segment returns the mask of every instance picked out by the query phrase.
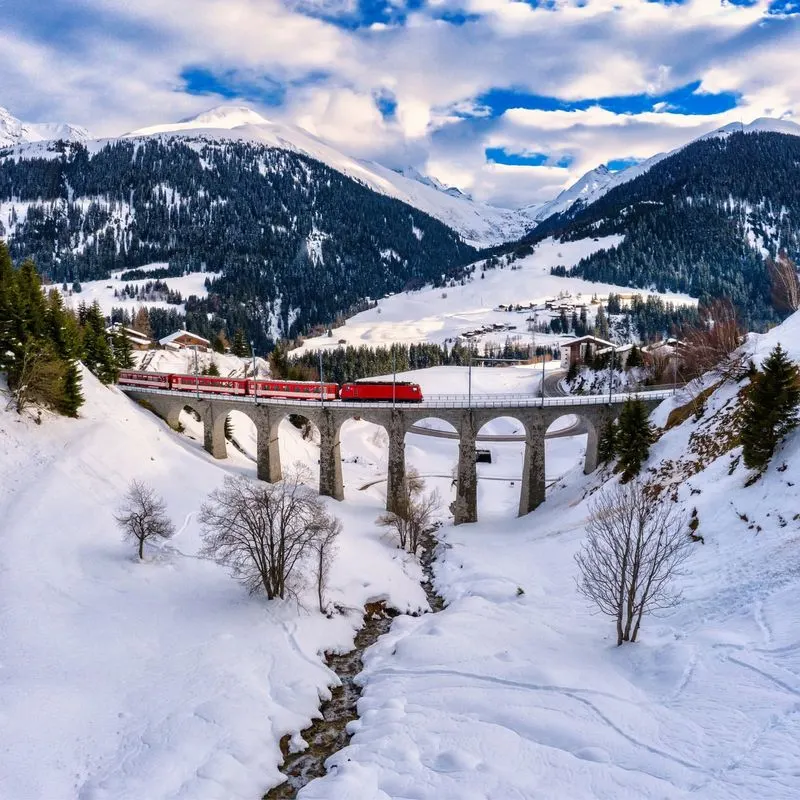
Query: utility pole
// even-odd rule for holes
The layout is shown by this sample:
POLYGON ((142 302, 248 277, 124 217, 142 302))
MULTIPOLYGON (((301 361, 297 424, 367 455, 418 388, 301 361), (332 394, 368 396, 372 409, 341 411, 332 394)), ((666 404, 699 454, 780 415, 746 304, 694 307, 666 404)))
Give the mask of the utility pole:
POLYGON ((252 378, 254 386, 254 404, 258 405, 257 404, 257 374, 256 359, 253 341, 251 339, 250 343, 251 347, 252 363, 252 378))
POLYGON ((472 361, 472 350, 470 345, 469 351, 468 374, 468 406, 471 410, 472 378, 471 380, 472 361))
POLYGON ((319 370, 320 390, 320 394, 321 406, 324 407, 324 393, 323 370, 323 361, 322 352, 321 348, 318 352, 319 362, 319 370))
POLYGON ((616 349, 612 344, 612 351, 610 356, 609 371, 609 406, 611 403, 613 381, 613 372, 615 357, 616 349))
POLYGON ((199 379, 198 356, 197 345, 193 345, 194 355, 194 369, 196 381, 196 393, 198 400, 200 397, 199 379))
POLYGON ((679 340, 675 339, 675 344, 673 348, 672 358, 673 370, 673 395, 676 394, 676 385, 677 381, 676 377, 677 365, 678 341, 679 340))
POLYGON ((392 409, 395 410, 396 398, 396 349, 394 343, 392 346, 392 357, 393 379, 392 386, 393 384, 392 397, 392 409))

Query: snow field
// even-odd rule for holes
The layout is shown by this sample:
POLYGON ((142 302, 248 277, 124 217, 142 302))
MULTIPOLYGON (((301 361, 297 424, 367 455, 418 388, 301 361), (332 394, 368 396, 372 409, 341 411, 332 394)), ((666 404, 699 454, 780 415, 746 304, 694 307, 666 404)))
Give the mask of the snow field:
MULTIPOLYGON (((533 254, 515 262, 513 270, 509 267, 481 272, 479 267, 472 280, 464 285, 436 289, 429 287, 418 291, 401 293, 379 300, 377 307, 362 312, 347 320, 344 326, 333 329, 332 337, 323 336, 306 339, 299 352, 339 346, 340 340, 352 345, 388 346, 394 343, 443 342, 490 324, 515 324, 517 329, 486 334, 471 340, 480 343, 485 341, 503 344, 507 337, 518 337, 522 346, 532 342, 526 321, 532 311, 515 312, 494 311, 499 305, 540 303, 562 292, 579 295, 588 303, 594 294, 603 297, 609 293, 648 292, 609 284, 590 282, 580 278, 564 278, 551 275, 550 268, 559 265, 570 267, 593 252, 616 247, 623 239, 616 235, 563 243, 550 238, 537 245, 533 254)), ((569 338, 537 333, 534 339, 537 345, 554 344, 569 338)), ((663 295, 665 300, 683 304, 696 304, 697 300, 684 295, 663 295)), ((551 312, 534 312, 540 321, 549 321, 551 312)))
MULTIPOLYGON (((301 800, 378 800, 413 797, 417 800, 451 800, 560 798, 602 800, 701 798, 712 800, 788 800, 800 794, 800 612, 794 599, 800 586, 800 524, 796 516, 796 484, 800 476, 800 432, 794 433, 776 456, 766 476, 747 489, 745 468, 730 466, 738 451, 723 455, 686 480, 678 467, 692 457, 690 434, 707 430, 713 437, 726 435, 718 414, 740 389, 735 385, 715 392, 701 421, 688 420, 662 437, 653 449, 649 464, 660 471, 656 479, 676 488, 686 516, 696 507, 705 544, 697 544, 679 582, 685 596, 678 608, 645 620, 639 644, 616 648, 611 620, 597 616, 576 592, 574 554, 580 547, 588 514, 587 493, 608 490, 617 480, 604 474, 583 477, 577 464, 541 508, 521 519, 482 519, 477 524, 440 531, 444 546, 436 566, 437 588, 449 605, 438 615, 399 620, 367 654, 359 712, 350 746, 329 760, 329 774, 303 789, 301 800)), ((779 340, 798 358, 798 316, 750 344, 760 359, 779 340)), ((689 399, 680 396, 660 407, 655 417, 662 425, 671 407, 689 399)))
MULTIPOLYGON (((229 473, 254 474, 254 464, 230 446, 230 460, 215 463, 196 442, 169 431, 164 424, 113 389, 103 388, 87 373, 84 384, 87 402, 78 421, 47 417, 40 427, 7 411, 0 415, 0 513, 4 521, 5 568, 0 585, 0 631, 5 645, 0 673, 0 740, 5 766, 0 773, 0 797, 105 799, 254 798, 278 781, 279 739, 283 734, 306 727, 335 676, 320 661, 323 649, 349 649, 365 600, 384 599, 401 610, 426 608, 417 567, 379 535, 373 523, 378 509, 368 494, 356 495, 348 504, 333 504, 345 527, 331 577, 330 599, 353 612, 329 620, 309 609, 248 597, 223 569, 200 557, 196 516, 201 500, 229 473), (137 563, 130 545, 122 542, 112 516, 131 477, 152 482, 164 496, 180 533, 161 548, 149 548, 145 565, 137 563)), ((297 431, 289 425, 284 446, 285 465, 305 453, 297 431)))

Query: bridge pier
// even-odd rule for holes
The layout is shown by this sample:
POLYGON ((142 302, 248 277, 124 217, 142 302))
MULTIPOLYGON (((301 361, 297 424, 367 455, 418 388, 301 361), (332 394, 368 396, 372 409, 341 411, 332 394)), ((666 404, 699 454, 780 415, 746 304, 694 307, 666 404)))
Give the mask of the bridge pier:
POLYGON ((227 457, 227 450, 225 436, 225 424, 228 414, 228 409, 215 410, 213 403, 207 403, 203 413, 204 439, 204 449, 216 459, 223 459, 227 457))
POLYGON ((460 427, 459 456, 457 478, 457 496, 452 508, 454 516, 454 524, 477 522, 477 479, 476 456, 476 426, 473 412, 471 410, 463 413, 460 427))
POLYGON ((546 426, 539 422, 529 422, 525 425, 526 437, 522 469, 522 485, 521 489, 518 515, 523 516, 529 513, 539 506, 545 499, 546 484, 545 479, 545 438, 546 426))
POLYGON ((386 510, 390 512, 399 513, 402 509, 406 495, 405 431, 404 415, 401 410, 392 409, 388 429, 389 442, 388 451, 386 510))
POLYGON ((278 430, 281 419, 274 421, 266 409, 259 408, 254 422, 257 430, 257 479, 270 483, 276 483, 282 479, 282 468, 279 444, 278 430))
POLYGON ((342 421, 329 407, 319 410, 320 448, 320 461, 319 494, 343 501, 344 497, 341 461, 341 454, 339 434, 342 421))

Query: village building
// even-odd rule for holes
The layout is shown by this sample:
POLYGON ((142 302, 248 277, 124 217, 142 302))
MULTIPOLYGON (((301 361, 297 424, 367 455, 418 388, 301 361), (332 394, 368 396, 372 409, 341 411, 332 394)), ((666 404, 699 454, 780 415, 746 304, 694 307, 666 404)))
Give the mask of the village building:
POLYGON ((580 364, 586 361, 587 357, 594 357, 602 348, 614 348, 613 343, 591 335, 587 335, 579 338, 564 342, 560 345, 561 355, 561 368, 567 369, 574 364, 580 364))
POLYGON ((191 348, 196 348, 205 353, 211 349, 211 345, 210 341, 198 335, 186 330, 179 330, 159 340, 159 344, 165 349, 174 351, 191 348))
POLYGON ((155 347, 155 341, 138 330, 115 323, 106 329, 107 334, 117 334, 124 332, 130 342, 132 349, 138 351, 146 351, 155 347))

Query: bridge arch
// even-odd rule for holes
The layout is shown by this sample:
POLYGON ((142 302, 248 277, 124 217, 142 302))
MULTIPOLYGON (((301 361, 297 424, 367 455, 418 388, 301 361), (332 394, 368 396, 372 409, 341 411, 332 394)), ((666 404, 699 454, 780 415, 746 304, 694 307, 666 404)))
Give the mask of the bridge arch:
POLYGON ((523 415, 498 409, 497 414, 488 419, 478 420, 475 447, 478 498, 476 512, 483 507, 486 497, 492 497, 499 508, 499 515, 504 517, 518 512, 524 502, 525 488, 523 478, 526 441, 526 427, 523 415), (486 457, 486 452, 491 461, 485 465, 481 463, 486 457))

